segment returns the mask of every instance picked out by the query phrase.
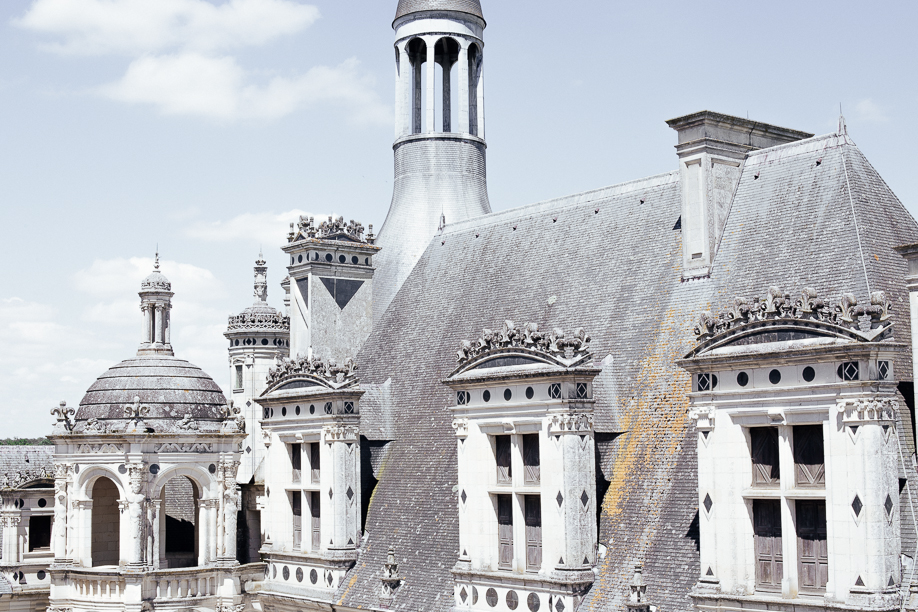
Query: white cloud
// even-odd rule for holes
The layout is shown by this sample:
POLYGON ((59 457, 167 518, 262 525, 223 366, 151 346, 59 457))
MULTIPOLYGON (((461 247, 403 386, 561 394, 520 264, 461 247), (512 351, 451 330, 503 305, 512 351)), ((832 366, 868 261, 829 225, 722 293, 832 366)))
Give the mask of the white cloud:
POLYGON ((173 49, 183 49, 207 52, 243 46, 262 45, 279 37, 293 35, 312 25, 320 16, 317 7, 288 0, 232 0, 218 5, 202 0, 36 0, 22 17, 13 22, 20 27, 61 39, 46 45, 48 49, 67 54, 89 54, 98 55, 115 53, 133 55, 173 49))
POLYGON ((97 89, 101 94, 117 101, 153 105, 166 115, 194 115, 223 120, 256 119, 277 119, 300 109, 326 103, 347 109, 352 122, 360 124, 385 124, 391 121, 389 108, 383 104, 374 89, 373 79, 360 73, 358 60, 352 58, 335 67, 314 67, 304 74, 291 77, 274 77, 261 85, 230 56, 212 57, 196 53, 183 53, 171 55, 144 56, 133 61, 121 79, 97 89))
POLYGON ((866 122, 877 123, 887 122, 889 119, 884 109, 870 98, 859 101, 855 106, 856 117, 861 120, 866 122))
MULTIPOLYGON (((235 242, 244 241, 252 244, 265 245, 283 244, 289 229, 289 224, 298 220, 300 216, 311 214, 297 209, 277 214, 269 212, 242 214, 226 221, 199 222, 187 226, 184 230, 185 235, 191 238, 211 242, 235 242)), ((323 215, 312 215, 322 219, 323 215)))
MULTIPOLYGON (((74 273, 73 282, 75 289, 94 297, 110 299, 106 304, 114 304, 120 301, 132 300, 139 289, 142 280, 154 270, 154 258, 133 257, 102 260, 96 260, 87 268, 74 273)), ((225 298, 225 291, 222 285, 209 270, 185 263, 162 259, 160 263, 160 271, 171 281, 173 291, 181 293, 183 297, 191 301, 201 301, 225 298)))
POLYGON ((334 67, 316 66, 304 73, 290 76, 260 75, 243 68, 231 50, 264 45, 282 37, 296 35, 312 25, 320 17, 317 7, 292 0, 231 0, 218 4, 204 0, 34 0, 27 12, 12 23, 44 37, 43 49, 67 55, 122 55, 131 59, 121 79, 92 89, 97 94, 119 102, 151 105, 166 115, 190 115, 225 121, 248 119, 274 120, 301 109, 325 103, 344 110, 352 124, 390 124, 392 110, 378 98, 373 78, 361 71, 357 59, 349 59, 334 67))

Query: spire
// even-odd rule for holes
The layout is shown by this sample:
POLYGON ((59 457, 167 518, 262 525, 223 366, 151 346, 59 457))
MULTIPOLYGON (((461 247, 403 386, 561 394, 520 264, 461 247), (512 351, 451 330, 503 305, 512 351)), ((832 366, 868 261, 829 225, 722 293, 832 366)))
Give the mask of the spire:
POLYGON ((840 114, 839 119, 838 130, 837 134, 841 136, 848 136, 846 121, 843 114, 840 105, 840 114))
POLYGON ((138 355, 173 355, 171 344, 171 298, 174 294, 171 290, 171 283, 160 271, 158 247, 154 259, 154 269, 142 282, 139 294, 141 301, 141 309, 144 317, 142 341, 138 351, 138 355))
POLYGON ((256 305, 267 302, 267 279, 266 281, 267 270, 266 261, 264 260, 261 248, 254 269, 254 275, 255 279, 254 286, 254 295, 256 299, 256 305))

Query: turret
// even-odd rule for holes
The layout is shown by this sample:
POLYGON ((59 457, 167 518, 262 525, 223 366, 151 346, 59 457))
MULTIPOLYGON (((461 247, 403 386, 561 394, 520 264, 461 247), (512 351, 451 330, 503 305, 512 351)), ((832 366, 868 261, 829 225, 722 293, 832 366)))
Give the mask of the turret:
POLYGON ((442 216, 448 224, 491 212, 487 191, 484 97, 484 47, 483 34, 486 24, 478 0, 400 0, 393 26, 396 37, 396 139, 394 144, 395 170, 393 199, 378 241, 383 250, 378 259, 378 280, 374 300, 374 320, 381 316, 437 231, 442 216))
POLYGON ((171 344, 171 299, 174 295, 171 289, 171 282, 159 271, 160 265, 157 251, 153 272, 143 280, 139 294, 141 298, 141 309, 143 313, 143 329, 142 342, 138 350, 138 356, 149 355, 174 355, 171 344))

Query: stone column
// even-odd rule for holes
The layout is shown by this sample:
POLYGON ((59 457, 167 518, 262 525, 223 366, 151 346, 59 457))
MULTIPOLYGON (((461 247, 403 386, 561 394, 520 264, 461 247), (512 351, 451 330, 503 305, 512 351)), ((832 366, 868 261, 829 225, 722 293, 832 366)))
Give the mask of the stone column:
POLYGON ((199 501, 199 524, 198 528, 199 546, 199 554, 198 565, 203 566, 213 560, 213 551, 215 536, 215 528, 212 513, 216 500, 208 499, 203 499, 199 501))
POLYGON ((20 521, 19 513, 5 512, 0 517, 0 525, 2 525, 3 538, 2 555, 2 560, 5 565, 16 565, 20 563, 19 552, 18 526, 20 521))
POLYGON ((155 306, 156 315, 155 326, 155 336, 154 340, 155 344, 159 345, 163 344, 163 329, 164 325, 163 321, 164 307, 160 303, 155 306))
POLYGON ((171 345, 171 306, 167 306, 164 310, 163 317, 163 324, 164 330, 163 334, 164 338, 164 343, 167 345, 171 345))
POLYGON ((469 77, 468 54, 468 44, 464 39, 461 43, 458 62, 458 102, 459 106, 458 113, 458 121, 459 125, 453 127, 457 132, 466 133, 471 133, 469 122, 469 77))
POLYGON ((329 553, 347 556, 355 551, 359 536, 359 521, 361 504, 360 495, 360 475, 359 420, 349 418, 333 425, 324 427, 322 435, 322 479, 323 504, 328 497, 327 490, 332 489, 332 494, 329 504, 331 511, 329 516, 323 511, 322 524, 324 540, 329 540, 328 549, 329 553))
POLYGON ((435 39, 427 40, 427 98, 426 111, 427 133, 435 132, 435 58, 435 39))
POLYGON ((152 313, 151 306, 147 304, 142 304, 141 309, 143 313, 144 328, 142 337, 144 343, 148 344, 153 342, 152 333, 152 313))
POLYGON ((453 64, 449 62, 449 58, 444 52, 444 62, 442 66, 443 75, 442 92, 442 128, 444 133, 452 132, 451 117, 451 69, 453 64))
POLYGON ((55 563, 63 563, 67 557, 67 508, 68 504, 67 493, 67 476, 70 466, 60 464, 55 466, 55 495, 54 522, 52 530, 52 543, 55 563))
POLYGON ((72 501, 74 512, 74 522, 76 525, 77 533, 75 537, 76 542, 73 555, 74 561, 79 562, 88 567, 92 565, 91 553, 92 549, 92 512, 93 500, 72 501))
POLYGON ((160 569, 161 551, 161 544, 160 523, 162 515, 162 499, 150 499, 148 506, 148 527, 150 532, 147 539, 147 560, 148 566, 154 569, 160 569))
MULTIPOLYGON (((909 293, 911 338, 912 348, 912 379, 915 384, 914 391, 917 400, 918 398, 918 243, 900 246, 894 249, 905 258, 908 264, 908 270, 905 280, 909 293)), ((918 439, 918 419, 914 423, 916 439, 918 439)))
POLYGON ((478 129, 477 136, 485 140, 485 127, 484 90, 485 84, 483 60, 483 50, 482 52, 482 66, 479 72, 479 76, 477 86, 477 94, 478 98, 477 103, 477 109, 478 129))
POLYGON ((406 43, 396 47, 398 53, 396 83, 396 130, 395 137, 399 138, 411 133, 412 109, 412 88, 414 80, 413 70, 407 55, 406 43))

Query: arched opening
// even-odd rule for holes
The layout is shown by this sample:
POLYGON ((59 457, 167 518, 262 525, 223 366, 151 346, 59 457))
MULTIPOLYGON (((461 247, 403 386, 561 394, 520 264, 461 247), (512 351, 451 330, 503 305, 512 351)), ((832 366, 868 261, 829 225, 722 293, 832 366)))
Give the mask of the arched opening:
POLYGON ((409 42, 406 48, 412 72, 411 77, 411 133, 416 134, 422 133, 425 129, 426 87, 427 78, 424 66, 427 60, 427 45, 422 39, 416 38, 409 42))
POLYGON ((108 566, 118 566, 120 559, 120 529, 119 492, 113 481, 106 477, 101 477, 94 483, 91 494, 92 499, 91 522, 91 558, 93 567, 108 566))
POLYGON ((193 567, 198 564, 198 534, 200 522, 197 486, 188 477, 176 476, 167 481, 160 494, 161 503, 160 522, 160 568, 174 568, 193 567))
POLYGON ((472 43, 469 48, 468 52, 469 104, 469 133, 473 135, 477 136, 479 132, 478 127, 479 123, 478 116, 478 90, 480 75, 481 77, 482 57, 481 50, 476 44, 472 43))
POLYGON ((435 61, 438 67, 435 71, 436 79, 435 92, 439 92, 435 104, 435 112, 440 111, 442 118, 441 128, 443 132, 451 132, 457 118, 458 109, 457 100, 457 80, 455 67, 458 61, 460 48, 458 42, 451 38, 445 37, 438 40, 435 45, 435 61))

